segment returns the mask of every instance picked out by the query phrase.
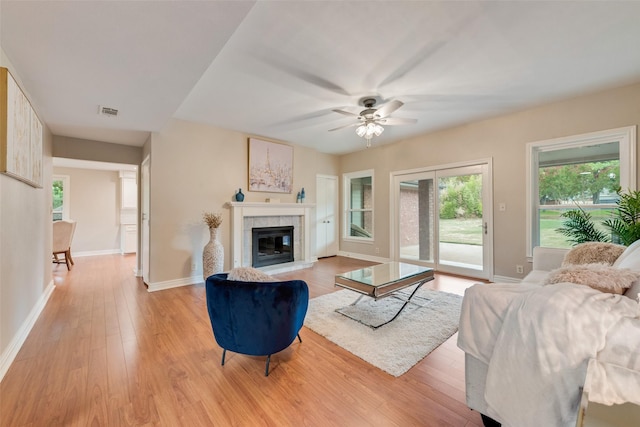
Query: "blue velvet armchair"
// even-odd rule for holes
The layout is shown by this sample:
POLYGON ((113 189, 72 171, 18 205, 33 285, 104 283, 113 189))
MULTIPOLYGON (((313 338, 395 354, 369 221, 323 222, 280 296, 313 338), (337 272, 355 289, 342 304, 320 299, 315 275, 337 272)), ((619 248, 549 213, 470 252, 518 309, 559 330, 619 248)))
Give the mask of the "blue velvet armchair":
POLYGON ((307 312, 309 296, 308 287, 304 281, 297 280, 274 282, 248 282, 227 280, 227 273, 211 275, 206 281, 207 308, 216 342, 223 348, 222 365, 224 365, 227 350, 242 354, 258 356, 267 356, 265 372, 266 377, 269 373, 270 356, 288 347, 297 337, 301 341, 299 334, 307 312))

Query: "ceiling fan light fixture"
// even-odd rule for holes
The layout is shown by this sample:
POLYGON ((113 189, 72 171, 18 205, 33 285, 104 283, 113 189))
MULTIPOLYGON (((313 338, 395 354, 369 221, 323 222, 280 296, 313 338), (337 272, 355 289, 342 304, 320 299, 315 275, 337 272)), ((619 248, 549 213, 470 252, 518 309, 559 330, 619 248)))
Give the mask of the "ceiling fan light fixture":
POLYGON ((376 124, 372 122, 368 122, 366 128, 366 135, 369 137, 373 136, 376 130, 376 124))
POLYGON ((388 117, 404 104, 400 100, 395 100, 390 101, 378 108, 373 108, 378 100, 374 97, 365 97, 358 102, 367 109, 361 111, 359 115, 339 109, 334 109, 333 111, 344 115, 357 117, 358 122, 341 126, 330 131, 357 126, 355 130, 357 135, 365 139, 367 148, 371 147, 371 141, 374 136, 380 136, 384 131, 383 125, 394 125, 415 123, 416 119, 402 119, 388 117))
POLYGON ((367 142, 367 148, 371 147, 371 140, 373 136, 377 136, 381 135, 384 129, 381 125, 375 122, 371 121, 367 121, 356 128, 356 134, 360 137, 364 137, 367 142))

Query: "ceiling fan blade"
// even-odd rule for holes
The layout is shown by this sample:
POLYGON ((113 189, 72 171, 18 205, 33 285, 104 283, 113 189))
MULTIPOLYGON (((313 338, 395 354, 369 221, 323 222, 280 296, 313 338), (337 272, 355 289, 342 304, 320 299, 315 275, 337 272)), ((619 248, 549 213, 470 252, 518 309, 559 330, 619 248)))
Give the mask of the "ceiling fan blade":
POLYGON ((328 130, 330 131, 334 131, 346 128, 358 126, 362 123, 357 122, 359 123, 354 123, 346 125, 341 126, 336 128, 330 129, 328 130))
POLYGON ((350 96, 351 94, 344 88, 324 78, 308 69, 308 65, 294 57, 286 54, 280 49, 272 48, 268 48, 262 44, 259 51, 254 52, 255 58, 273 69, 285 73, 302 81, 340 95, 350 96))
POLYGON ((393 100, 383 105, 379 108, 377 110, 375 114, 380 118, 384 118, 388 116, 402 106, 403 104, 401 101, 397 100, 393 100))
POLYGON ((383 87, 403 78, 407 74, 416 68, 439 50, 445 45, 445 41, 437 41, 434 43, 430 43, 422 47, 419 51, 412 55, 392 73, 379 84, 379 87, 383 87))
POLYGON ((351 117, 358 117, 358 115, 354 113, 343 110, 337 109, 335 109, 331 110, 337 113, 345 115, 351 117))
POLYGON ((403 118, 387 118, 385 119, 379 120, 380 124, 387 125, 398 125, 413 124, 417 123, 417 119, 403 118))

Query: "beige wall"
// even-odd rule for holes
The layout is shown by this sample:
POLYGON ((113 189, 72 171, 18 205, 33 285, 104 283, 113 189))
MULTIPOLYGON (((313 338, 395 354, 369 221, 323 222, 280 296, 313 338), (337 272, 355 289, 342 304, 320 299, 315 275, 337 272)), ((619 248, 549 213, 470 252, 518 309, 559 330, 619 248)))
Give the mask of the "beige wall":
MULTIPOLYGON (((0 378, 6 368, 7 358, 17 351, 16 345, 30 322, 34 321, 33 313, 37 306, 43 303, 47 286, 52 283, 51 264, 51 182, 52 166, 51 162, 52 136, 45 124, 43 128, 43 188, 35 188, 0 173, 0 264, 0 363, 0 378)), ((3 51, 0 51, 0 65, 8 68, 29 99, 33 99, 3 51)), ((33 103, 33 108, 38 112, 38 106, 33 103)))
POLYGON ((137 147, 98 141, 58 136, 54 136, 53 143, 53 156, 57 157, 73 159, 105 162, 112 163, 129 164, 139 165, 142 161, 142 147, 137 147))
POLYGON ((493 158, 494 238, 495 275, 516 277, 515 264, 528 265, 526 261, 525 224, 525 159, 526 143, 536 141, 639 124, 640 120, 640 83, 572 99, 424 135, 389 145, 374 148, 341 156, 341 173, 375 168, 375 243, 371 245, 340 241, 340 251, 353 252, 374 256, 375 246, 380 248, 380 256, 389 257, 390 172, 488 158, 493 158), (498 203, 506 203, 508 209, 501 213, 497 208, 498 203))
POLYGON ((163 131, 152 135, 150 147, 151 156, 150 169, 150 282, 155 284, 202 274, 202 248, 207 243, 209 234, 202 220, 202 212, 207 211, 221 211, 223 215, 220 237, 225 249, 225 269, 230 269, 230 212, 224 205, 232 200, 239 187, 246 194, 245 202, 261 202, 270 197, 279 197, 282 202, 295 202, 297 192, 304 186, 307 202, 314 203, 316 195, 316 174, 338 175, 337 157, 320 153, 312 149, 294 146, 294 194, 247 192, 248 170, 248 135, 241 133, 173 119, 163 131), (195 273, 191 271, 191 262, 196 262, 198 267, 195 273))
POLYGON ((69 217, 77 222, 76 229, 72 245, 72 254, 85 255, 120 252, 120 226, 119 222, 120 196, 120 179, 117 171, 54 167, 53 175, 66 175, 70 177, 69 212, 69 217))

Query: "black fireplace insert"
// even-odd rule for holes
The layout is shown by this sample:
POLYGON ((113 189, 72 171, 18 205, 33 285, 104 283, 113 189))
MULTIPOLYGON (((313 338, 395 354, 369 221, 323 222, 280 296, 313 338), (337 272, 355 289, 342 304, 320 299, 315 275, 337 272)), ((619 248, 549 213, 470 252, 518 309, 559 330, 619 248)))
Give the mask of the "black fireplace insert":
POLYGON ((293 236, 294 226, 280 226, 278 227, 268 227, 252 228, 252 267, 258 267, 283 263, 294 261, 294 243, 293 236))

